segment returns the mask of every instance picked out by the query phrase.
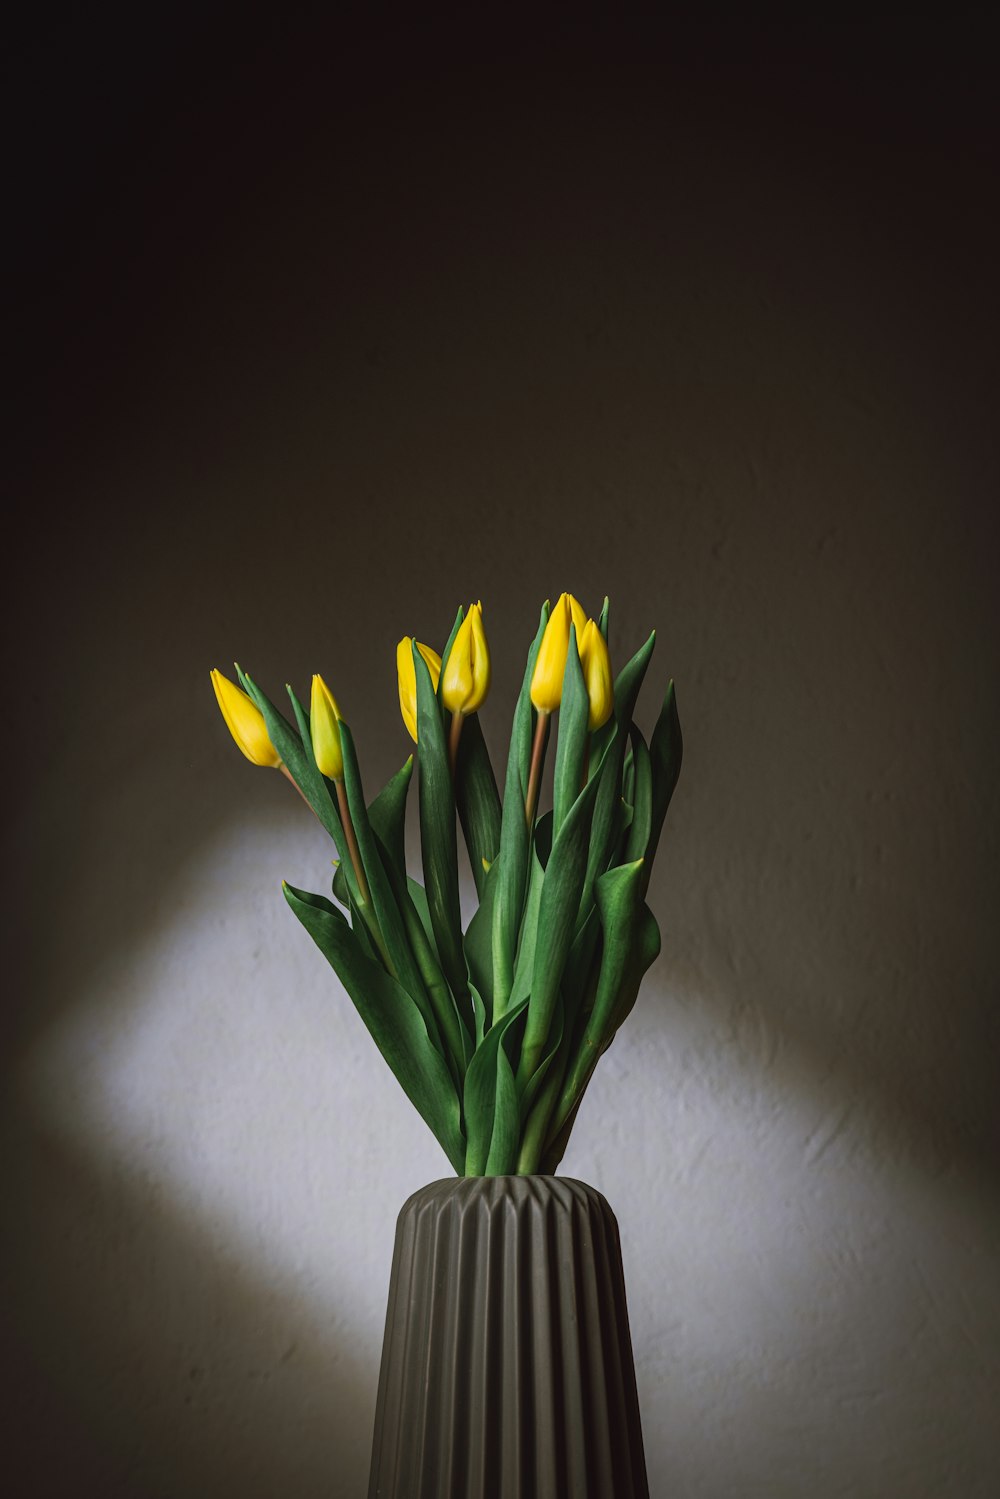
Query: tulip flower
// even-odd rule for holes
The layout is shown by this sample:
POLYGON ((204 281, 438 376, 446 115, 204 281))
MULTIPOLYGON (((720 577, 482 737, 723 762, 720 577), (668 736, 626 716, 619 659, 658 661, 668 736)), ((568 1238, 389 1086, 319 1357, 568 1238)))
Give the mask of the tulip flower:
MULTIPOLYGON (((413 638, 405 635, 397 644, 397 671, 400 709, 406 728, 414 742, 418 741, 416 679, 412 650, 413 638)), ((416 642, 417 648, 428 668, 433 688, 437 690, 442 665, 440 656, 430 647, 420 642, 416 642)))
POLYGON ((587 621, 585 611, 573 595, 563 592, 549 616, 540 644, 530 685, 530 699, 538 714, 531 756, 525 811, 529 829, 534 820, 550 717, 560 706, 564 676, 569 647, 571 627, 575 627, 578 652, 587 621))
POLYGON ((489 651, 482 620, 482 603, 478 602, 470 607, 458 630, 443 671, 441 699, 446 710, 454 714, 470 715, 478 710, 487 696, 491 679, 491 668, 489 651))
POLYGON ((344 780, 343 753, 340 728, 343 716, 331 691, 321 676, 315 673, 312 678, 310 706, 310 737, 317 767, 323 775, 334 782, 342 825, 349 853, 363 901, 370 902, 370 893, 351 815, 344 780))
POLYGON ((571 625, 575 625, 578 648, 586 626, 587 615, 573 595, 563 592, 549 617, 538 652, 530 688, 531 702, 540 713, 548 714, 558 709, 561 701, 563 679, 568 651, 571 625))
POLYGON ((261 712, 245 692, 215 668, 210 674, 218 704, 234 740, 246 758, 256 765, 281 769, 282 763, 268 736, 265 721, 261 712))
POLYGON ((469 1178, 485 1175, 551 1176, 558 1168, 593 1068, 636 1002, 641 979, 660 950, 659 927, 647 903, 651 867, 680 768, 683 747, 672 681, 647 742, 632 718, 656 639, 653 632, 613 676, 608 651, 609 600, 592 620, 572 593, 547 598, 536 615, 516 702, 502 787, 497 785, 485 732, 466 719, 481 710, 491 686, 491 658, 481 600, 455 607, 443 657, 411 636, 396 639, 399 708, 414 751, 370 802, 362 782, 361 747, 332 692, 318 673, 287 689, 292 712, 288 718, 237 663, 232 680, 210 671, 218 705, 242 755, 287 777, 335 846, 332 899, 284 884, 285 899, 331 966, 406 1093, 438 1138, 453 1169, 469 1178), (422 883, 407 872, 407 800, 415 774, 422 883), (540 808, 546 771, 551 772, 551 813, 540 808), (464 874, 479 907, 469 913, 464 874), (555 766, 545 765, 551 737, 555 766))
POLYGON ((608 721, 613 710, 614 698, 610 659, 606 642, 596 622, 591 618, 585 626, 579 644, 580 659, 589 700, 588 732, 592 732, 608 721))
POLYGON ((310 730, 313 751, 317 766, 323 775, 338 782, 343 778, 343 757, 339 724, 342 717, 334 696, 320 675, 314 674, 312 680, 310 710, 310 730))
POLYGON ((457 632, 443 670, 440 695, 443 706, 452 714, 448 751, 453 776, 456 768, 459 742, 465 717, 477 711, 487 696, 491 679, 490 656, 482 620, 482 601, 470 606, 457 632))

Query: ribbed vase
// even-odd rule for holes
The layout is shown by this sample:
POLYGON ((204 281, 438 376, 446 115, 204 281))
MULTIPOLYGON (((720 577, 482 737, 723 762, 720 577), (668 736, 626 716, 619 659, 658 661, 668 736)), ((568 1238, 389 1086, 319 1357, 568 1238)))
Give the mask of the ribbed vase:
POLYGON ((648 1493, 617 1221, 603 1194, 582 1182, 558 1176, 448 1178, 422 1188, 405 1203, 397 1221, 375 1421, 369 1499, 634 1499, 648 1493))

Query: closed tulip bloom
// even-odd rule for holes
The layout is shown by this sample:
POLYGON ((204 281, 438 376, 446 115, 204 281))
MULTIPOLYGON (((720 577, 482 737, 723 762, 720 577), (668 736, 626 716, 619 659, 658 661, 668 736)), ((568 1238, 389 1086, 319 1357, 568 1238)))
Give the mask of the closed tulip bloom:
POLYGON ((282 763, 268 736, 265 721, 259 709, 243 690, 214 668, 210 673, 218 704, 234 740, 246 758, 256 765, 277 768, 282 763))
POLYGON ((540 713, 552 713, 560 706, 564 673, 568 651, 571 624, 575 625, 578 649, 586 626, 586 615, 581 605, 572 595, 564 592, 560 596, 548 619, 539 649, 530 687, 531 702, 540 713))
POLYGON ((566 596, 572 622, 575 626, 578 648, 586 626, 588 616, 579 601, 571 593, 566 596))
MULTIPOLYGON (((406 635, 397 644, 397 669, 400 709, 406 727, 415 744, 418 740, 416 678, 412 652, 413 638, 406 635)), ((428 668, 432 685, 436 692, 441 672, 441 658, 431 647, 416 641, 417 649, 428 668)))
POLYGON ((334 696, 319 674, 312 676, 310 711, 310 732, 314 756, 317 766, 323 775, 339 782, 343 776, 343 757, 339 724, 342 717, 334 696))
POLYGON ((487 695, 491 679, 491 668, 489 651, 482 620, 482 604, 478 602, 470 607, 457 633, 443 673, 441 699, 446 711, 467 716, 479 710, 487 695))
POLYGON ((580 644, 580 658, 589 700, 588 730, 592 732, 608 721, 613 710, 614 695, 610 659, 606 642, 596 622, 591 618, 585 626, 580 644))

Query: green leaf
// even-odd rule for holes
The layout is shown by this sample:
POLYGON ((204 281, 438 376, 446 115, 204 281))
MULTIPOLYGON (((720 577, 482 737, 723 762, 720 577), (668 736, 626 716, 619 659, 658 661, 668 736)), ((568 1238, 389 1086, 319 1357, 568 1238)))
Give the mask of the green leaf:
POLYGON ((554 840, 541 893, 529 1009, 517 1080, 522 1092, 541 1061, 551 1023, 563 970, 573 937, 585 878, 588 847, 596 797, 603 778, 598 776, 591 779, 578 796, 554 840))
POLYGON ((363 869, 368 882, 371 900, 370 905, 395 975, 406 990, 414 997, 423 989, 423 981, 408 940, 403 919, 384 865, 376 836, 369 819, 352 733, 347 723, 341 719, 340 730, 346 796, 363 869))
POLYGON ((562 989, 566 1005, 566 1018, 567 1034, 572 1034, 577 1025, 581 1010, 593 1001, 592 991, 596 984, 595 963, 597 959, 601 933, 601 926, 596 904, 590 910, 582 925, 577 928, 565 965, 562 984, 562 989))
MULTIPOLYGON (((523 1002, 488 1030, 470 1062, 465 1080, 464 1095, 464 1113, 468 1143, 464 1174, 471 1176, 485 1174, 496 1120, 498 1073, 498 1055, 503 1050, 501 1043, 508 1028, 518 1019, 524 1008, 523 1002)), ((514 1127, 517 1132, 517 1111, 515 1098, 514 1127)))
POLYGON ((358 902, 351 893, 347 890, 347 902, 351 915, 351 929, 361 949, 370 960, 382 966, 382 961, 364 919, 364 915, 358 902))
POLYGON ((486 877, 482 860, 491 866, 499 851, 501 826, 501 803, 489 754, 477 715, 472 715, 464 720, 458 751, 455 781, 455 793, 459 817, 478 894, 482 898, 486 877))
POLYGON ((364 952, 345 917, 327 899, 284 885, 286 900, 334 969, 403 1090, 437 1138, 456 1173, 461 1174, 465 1166, 466 1143, 461 1130, 459 1100, 443 1059, 431 1041, 420 1013, 402 986, 364 952))
POLYGON ((607 644, 608 639, 610 599, 606 596, 604 600, 598 623, 599 630, 607 644))
POLYGON ((659 950, 659 932, 652 933, 643 913, 648 911, 643 902, 643 860, 639 860, 607 871, 596 882, 595 892, 603 931, 601 963, 595 998, 580 1041, 568 1066, 567 1076, 549 1135, 553 1140, 576 1108, 599 1058, 636 997, 642 977, 659 950))
POLYGON ((635 772, 633 750, 630 742, 625 751, 622 776, 622 788, 621 793, 623 802, 629 807, 633 805, 635 772))
POLYGON ((417 689, 419 812, 424 884, 436 946, 441 965, 459 1005, 462 1021, 472 1036, 472 1014, 462 942, 462 930, 457 861, 456 813, 451 776, 441 714, 426 664, 414 644, 413 651, 417 689))
POLYGON ((605 752, 611 756, 595 807, 580 917, 582 922, 590 908, 594 882, 608 867, 618 842, 621 823, 621 792, 622 770, 635 704, 655 643, 655 630, 620 672, 615 683, 615 704, 612 735, 605 743, 605 752))
POLYGON ((589 698, 579 656, 575 625, 571 625, 569 647, 564 671, 561 701, 558 717, 558 739, 553 781, 553 837, 557 837, 569 811, 580 793, 584 758, 588 736, 589 698))
POLYGON ((391 778, 368 808, 369 821, 374 832, 398 871, 405 876, 406 870, 405 837, 405 819, 407 795, 413 771, 414 759, 412 754, 391 778))
POLYGON ((676 704, 674 685, 672 679, 668 685, 663 705, 651 737, 650 746, 652 797, 649 835, 646 854, 646 882, 647 886, 667 809, 678 779, 682 762, 683 742, 676 704))
POLYGON ((286 691, 289 697, 302 742, 304 747, 311 750, 311 730, 309 716, 290 685, 286 683, 286 691))
POLYGON ((453 626, 441 656, 442 665, 437 688, 437 696, 440 701, 442 695, 444 680, 444 674, 450 655, 453 646, 459 630, 464 619, 464 608, 459 606, 453 626))
POLYGON ((515 1173, 520 1143, 520 1120, 517 1090, 514 1072, 507 1054, 507 1045, 502 1043, 497 1053, 496 1093, 494 1115, 494 1124, 486 1170, 486 1175, 508 1175, 515 1173))
POLYGON ((525 672, 513 719, 502 809, 500 849, 497 859, 498 879, 493 912, 494 1018, 501 1016, 508 1007, 514 972, 514 964, 528 875, 529 839, 525 816, 525 804, 535 715, 530 700, 530 686, 538 651, 549 615, 549 605, 547 600, 541 610, 539 627, 528 653, 525 672))
POLYGON ((544 881, 544 872, 536 849, 533 853, 527 893, 522 920, 510 1000, 511 1007, 528 997, 531 989, 536 946, 539 912, 544 881))
POLYGON ((557 994, 550 1027, 546 1042, 545 1054, 519 1094, 519 1107, 523 1126, 522 1135, 522 1145, 527 1136, 530 1118, 547 1077, 551 1077, 552 1069, 556 1066, 560 1049, 564 1038, 565 1008, 561 987, 557 994))
POLYGON ((492 950, 493 910, 497 878, 497 864, 491 864, 478 907, 471 919, 464 938, 464 949, 470 981, 478 991, 484 1003, 488 1025, 493 1021, 493 954, 492 950))
POLYGON ((565 1051, 562 1046, 563 1016, 559 1012, 555 1019, 554 1029, 557 1038, 550 1046, 548 1054, 533 1076, 521 1101, 523 1123, 521 1144, 517 1165, 518 1174, 533 1174, 539 1172, 548 1134, 548 1126, 562 1083, 566 1062, 565 1051))
MULTIPOLYGON (((342 863, 347 853, 347 846, 339 814, 326 779, 316 766, 312 754, 311 741, 304 744, 302 738, 249 676, 239 673, 245 690, 262 713, 271 742, 310 807, 332 838, 342 863)), ((349 886, 358 893, 352 869, 347 874, 349 886)))
POLYGON ((419 990, 413 996, 425 1019, 429 1033, 445 1057, 456 1083, 460 1085, 472 1049, 465 1029, 460 1022, 454 998, 439 964, 429 926, 423 889, 416 882, 404 877, 382 845, 381 840, 377 840, 387 874, 423 984, 423 991, 419 990), (421 900, 421 909, 410 892, 417 892, 421 900))
POLYGON ((630 731, 632 740, 634 772, 633 807, 624 862, 631 863, 646 857, 650 834, 652 805, 652 778, 650 753, 640 730, 633 724, 630 731))
MULTIPOLYGON (((401 872, 405 872, 405 811, 406 795, 413 768, 412 755, 385 786, 368 808, 369 821, 382 846, 383 852, 401 872)), ((333 894, 345 906, 349 904, 349 890, 344 866, 338 862, 332 881, 333 894)))
POLYGON ((433 947, 434 937, 426 894, 423 885, 408 875, 407 880, 408 891, 414 906, 418 913, 428 940, 433 947))
POLYGON ((470 981, 469 987, 473 1005, 475 1029, 473 1052, 481 1045, 486 1031, 489 1026, 489 1022, 485 1005, 483 999, 474 983, 470 981))
POLYGON ((659 955, 661 948, 661 936, 658 924, 648 905, 643 902, 639 912, 631 959, 626 979, 621 988, 603 1049, 607 1048, 635 1005, 643 977, 659 955))

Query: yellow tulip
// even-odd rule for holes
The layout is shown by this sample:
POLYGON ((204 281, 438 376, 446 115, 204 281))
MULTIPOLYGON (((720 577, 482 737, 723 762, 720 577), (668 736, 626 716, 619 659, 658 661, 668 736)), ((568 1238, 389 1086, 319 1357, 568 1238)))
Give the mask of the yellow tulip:
POLYGON ((334 696, 320 675, 316 674, 312 678, 310 709, 310 732, 314 756, 317 766, 323 775, 339 782, 343 776, 343 757, 339 724, 342 716, 334 696))
MULTIPOLYGON (((400 707, 403 719, 410 736, 416 744, 418 737, 417 724, 416 675, 412 653, 413 637, 405 636, 397 644, 397 671, 400 707)), ((436 692, 441 672, 441 658, 431 647, 416 641, 417 649, 428 667, 432 685, 436 692)))
POLYGON ((578 649, 586 626, 587 618, 584 609, 573 596, 564 592, 560 596, 548 619, 538 653, 530 687, 531 702, 540 713, 551 713, 560 706, 564 673, 568 651, 571 624, 575 626, 578 649))
POLYGON ((218 704, 234 740, 246 758, 256 765, 277 768, 282 763, 268 736, 265 721, 261 712, 245 692, 215 668, 210 673, 218 704))
POLYGON ((588 619, 584 608, 572 594, 566 594, 572 622, 575 626, 578 648, 588 619))
POLYGON ((482 606, 480 601, 470 607, 459 628, 443 672, 441 699, 446 711, 467 716, 476 712, 481 706, 487 695, 491 679, 491 668, 489 651, 482 620, 482 606))
POLYGON ((614 698, 610 659, 606 642, 596 622, 591 618, 585 626, 580 644, 580 658, 589 700, 588 730, 592 732, 608 721, 613 710, 614 698))

